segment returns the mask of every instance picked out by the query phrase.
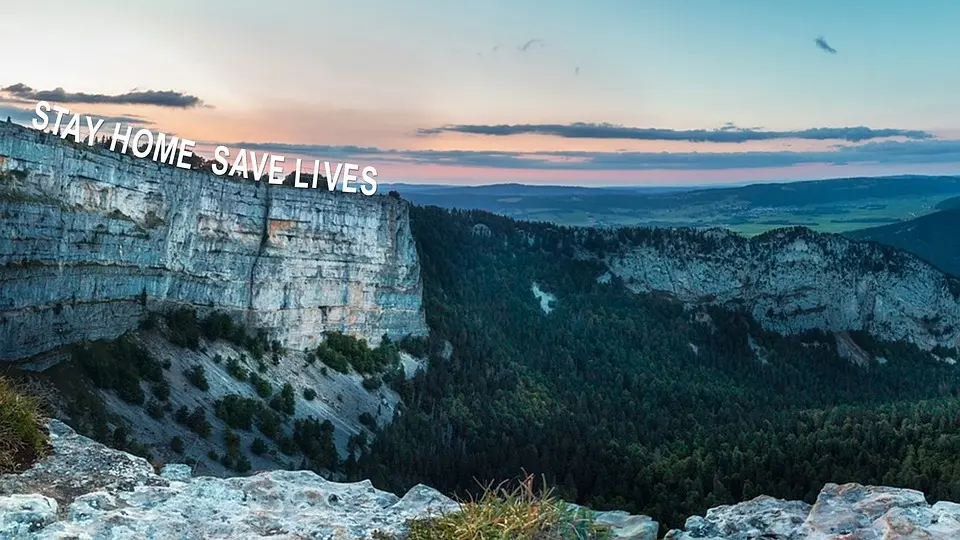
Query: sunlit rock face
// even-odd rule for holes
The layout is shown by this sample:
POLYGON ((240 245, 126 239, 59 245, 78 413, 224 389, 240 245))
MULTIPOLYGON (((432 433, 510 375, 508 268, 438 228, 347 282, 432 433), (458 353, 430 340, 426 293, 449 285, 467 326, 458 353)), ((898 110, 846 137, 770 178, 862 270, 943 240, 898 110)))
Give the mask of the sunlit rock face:
POLYGON ((145 309, 178 305, 225 311, 250 327, 264 328, 291 349, 315 345, 325 331, 339 329, 378 342, 384 333, 394 337, 425 332, 419 263, 410 229, 407 203, 396 198, 292 188, 186 170, 60 141, 56 137, 13 124, 0 123, 0 294, 0 361, 24 358, 82 339, 113 337, 136 326, 145 309))
POLYGON ((711 303, 747 311, 767 329, 787 334, 816 329, 832 332, 865 331, 883 340, 907 340, 926 350, 939 346, 950 348, 960 346, 960 281, 911 255, 879 244, 852 241, 839 235, 819 233, 800 227, 772 231, 749 239, 721 229, 701 231, 688 229, 654 231, 642 237, 620 243, 617 250, 605 258, 611 273, 636 292, 664 293, 690 304, 711 303))

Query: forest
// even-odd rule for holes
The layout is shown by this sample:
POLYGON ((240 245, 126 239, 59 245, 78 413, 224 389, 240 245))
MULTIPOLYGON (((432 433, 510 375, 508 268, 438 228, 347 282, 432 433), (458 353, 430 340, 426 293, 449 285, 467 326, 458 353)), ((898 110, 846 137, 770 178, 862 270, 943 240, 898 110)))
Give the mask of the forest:
MULTIPOLYGON (((888 361, 859 368, 838 356, 833 336, 818 331, 787 337, 764 331, 748 315, 715 307, 689 309, 665 297, 631 294, 617 279, 599 280, 605 269, 597 259, 582 255, 592 233, 543 223, 524 223, 483 212, 411 207, 411 219, 422 266, 425 309, 432 336, 425 346, 431 368, 412 379, 396 383, 406 407, 347 471, 354 478, 370 478, 377 487, 399 493, 420 482, 463 497, 477 493, 482 485, 530 473, 541 477, 565 499, 600 510, 620 509, 652 516, 665 528, 680 526, 687 516, 763 494, 812 502, 825 482, 854 482, 909 487, 924 491, 930 500, 960 500, 960 376, 957 369, 908 344, 881 342, 859 332, 852 336, 861 348, 888 361), (546 314, 530 290, 533 283, 557 297, 552 311, 546 314), (445 360, 440 353, 444 340, 452 344, 453 355, 445 360)), ((624 242, 643 233, 621 234, 624 242)))

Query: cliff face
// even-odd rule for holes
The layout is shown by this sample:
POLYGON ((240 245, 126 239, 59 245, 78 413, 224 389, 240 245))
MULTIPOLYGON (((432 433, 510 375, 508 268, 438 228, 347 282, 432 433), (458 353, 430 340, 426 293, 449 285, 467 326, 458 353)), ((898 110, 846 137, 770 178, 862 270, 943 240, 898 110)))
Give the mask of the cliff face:
POLYGON ((392 337, 425 333, 418 259, 409 226, 407 204, 395 198, 287 188, 190 171, 58 141, 56 137, 12 124, 0 124, 0 271, 0 361, 23 358, 83 339, 114 337, 136 326, 145 309, 139 297, 145 292, 148 306, 176 304, 224 310, 251 327, 264 328, 290 348, 314 346, 326 330, 350 331, 376 343, 385 332, 392 337))
POLYGON ((724 230, 655 232, 631 242, 625 242, 620 252, 607 257, 607 265, 632 291, 666 293, 688 303, 714 303, 745 309, 767 329, 787 334, 814 329, 836 332, 864 330, 881 339, 909 341, 926 350, 939 346, 953 348, 960 345, 960 281, 913 256, 878 244, 855 242, 838 235, 816 233, 802 227, 773 231, 748 239, 724 230))

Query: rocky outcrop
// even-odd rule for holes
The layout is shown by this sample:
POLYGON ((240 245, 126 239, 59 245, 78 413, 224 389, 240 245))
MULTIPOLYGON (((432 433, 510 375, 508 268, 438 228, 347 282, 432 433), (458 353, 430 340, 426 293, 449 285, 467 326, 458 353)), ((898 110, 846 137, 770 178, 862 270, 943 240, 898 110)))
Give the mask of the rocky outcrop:
POLYGON ((814 329, 836 332, 863 330, 883 340, 907 340, 926 350, 939 346, 953 348, 960 345, 960 281, 909 254, 877 244, 852 241, 844 237, 797 227, 772 231, 749 239, 725 230, 652 230, 620 242, 616 251, 605 258, 610 271, 635 292, 665 293, 689 304, 711 303, 746 310, 767 329, 787 334, 814 329))
MULTIPOLYGON (((146 460, 104 446, 79 435, 63 423, 52 419, 49 423, 51 454, 20 474, 0 476, 0 540, 160 538, 206 539, 225 538, 330 539, 367 539, 404 537, 409 521, 459 510, 458 504, 433 489, 419 484, 401 497, 375 489, 369 482, 333 483, 311 472, 276 470, 238 478, 195 477, 187 465, 166 465, 158 475, 146 460)), ((960 538, 960 504, 941 502, 930 505, 919 491, 898 488, 826 484, 813 505, 761 496, 743 503, 711 509, 705 515, 688 517, 684 529, 669 531, 664 540, 947 540, 960 538)), ((594 513, 594 520, 613 527, 613 538, 620 540, 655 540, 659 525, 648 517, 613 511, 594 513)))
MULTIPOLYGON (((332 483, 309 471, 273 471, 235 478, 194 477, 186 465, 166 465, 158 475, 146 460, 107 448, 73 432, 67 425, 50 420, 52 453, 22 474, 0 476, 0 540, 162 538, 201 539, 263 538, 296 540, 310 538, 330 540, 389 538, 403 538, 410 520, 459 510, 458 504, 432 489, 418 484, 402 497, 375 489, 368 481, 356 483, 332 483)), ((613 527, 614 538, 622 540, 654 540, 658 525, 646 516, 631 516, 622 512, 597 513, 596 520, 613 527)))
POLYGON ((826 484, 814 505, 762 496, 740 504, 710 509, 704 517, 694 516, 687 519, 684 530, 673 530, 666 535, 665 540, 751 540, 756 539, 779 540, 950 540, 960 538, 960 505, 949 502, 927 503, 922 492, 906 489, 864 486, 857 484, 826 484))
POLYGON ((251 327, 264 328, 292 349, 313 346, 327 330, 349 331, 377 342, 384 333, 394 337, 425 332, 418 258, 409 226, 407 204, 398 198, 289 188, 182 169, 88 147, 61 142, 58 138, 13 124, 0 124, 0 263, 0 360, 22 359, 81 339, 110 338, 136 326, 146 306, 183 305, 228 312, 251 327))

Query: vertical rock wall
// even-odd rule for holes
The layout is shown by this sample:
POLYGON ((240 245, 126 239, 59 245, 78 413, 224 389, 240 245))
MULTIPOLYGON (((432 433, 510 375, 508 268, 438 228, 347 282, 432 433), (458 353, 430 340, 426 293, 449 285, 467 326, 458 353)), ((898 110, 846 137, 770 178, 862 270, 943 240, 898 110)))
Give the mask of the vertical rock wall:
POLYGON ((116 336, 136 326, 145 309, 140 296, 145 293, 148 306, 182 305, 227 312, 251 327, 263 328, 291 348, 314 346, 327 330, 341 330, 378 342, 383 333, 393 337, 425 333, 419 266, 405 202, 394 198, 291 188, 191 171, 59 141, 57 137, 12 124, 0 124, 0 361, 27 357, 79 340, 116 336))

